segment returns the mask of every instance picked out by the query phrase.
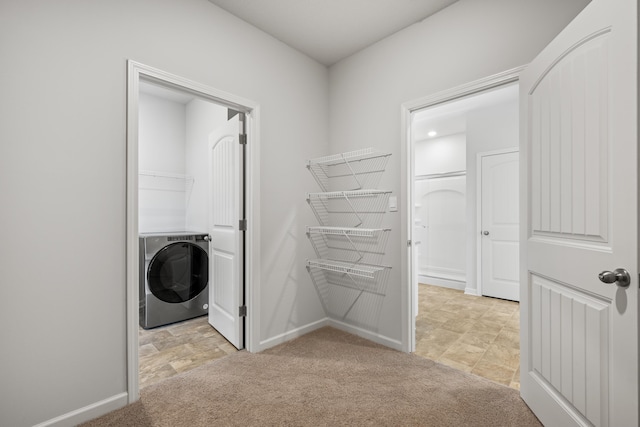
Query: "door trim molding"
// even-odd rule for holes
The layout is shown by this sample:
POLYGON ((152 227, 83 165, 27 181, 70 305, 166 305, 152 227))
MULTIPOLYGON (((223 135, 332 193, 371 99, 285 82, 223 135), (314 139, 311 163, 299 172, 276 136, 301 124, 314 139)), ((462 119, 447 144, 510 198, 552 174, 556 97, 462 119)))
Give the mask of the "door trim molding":
MULTIPOLYGON (((476 160, 476 230, 482 231, 482 201, 483 197, 482 190, 482 158, 497 155, 513 153, 519 153, 519 146, 477 153, 476 160)), ((478 238, 476 242, 476 296, 482 296, 482 238, 478 238)))
POLYGON ((126 286, 127 382, 128 402, 133 403, 139 399, 138 336, 139 313, 138 308, 139 263, 138 254, 138 128, 139 84, 141 79, 153 83, 187 92, 229 108, 245 113, 247 118, 247 138, 245 178, 246 182, 245 195, 246 214, 248 225, 245 235, 245 299, 247 307, 247 314, 245 326, 245 346, 248 352, 260 351, 259 325, 260 311, 259 303, 260 299, 260 173, 260 107, 258 103, 128 59, 127 64, 127 74, 126 193, 126 286))
POLYGON ((519 77, 525 66, 521 66, 449 89, 420 98, 402 103, 400 107, 401 131, 400 139, 401 145, 400 171, 401 177, 401 186, 400 195, 405 201, 406 214, 401 217, 401 291, 402 351, 411 352, 415 351, 415 313, 413 285, 413 279, 416 267, 413 261, 414 243, 407 244, 404 242, 414 242, 413 233, 413 198, 414 188, 413 177, 415 172, 413 163, 414 155, 414 147, 411 134, 411 117, 414 112, 426 108, 465 97, 518 81, 519 77))

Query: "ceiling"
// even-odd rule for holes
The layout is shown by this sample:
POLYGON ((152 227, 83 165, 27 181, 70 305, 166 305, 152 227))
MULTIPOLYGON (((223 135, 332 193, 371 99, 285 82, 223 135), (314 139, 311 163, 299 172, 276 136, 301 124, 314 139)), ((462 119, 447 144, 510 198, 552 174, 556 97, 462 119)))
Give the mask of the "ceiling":
POLYGON ((271 35, 277 39, 311 57, 324 65, 329 66, 375 43, 400 30, 420 21, 452 4, 458 0, 208 0, 214 4, 271 35))

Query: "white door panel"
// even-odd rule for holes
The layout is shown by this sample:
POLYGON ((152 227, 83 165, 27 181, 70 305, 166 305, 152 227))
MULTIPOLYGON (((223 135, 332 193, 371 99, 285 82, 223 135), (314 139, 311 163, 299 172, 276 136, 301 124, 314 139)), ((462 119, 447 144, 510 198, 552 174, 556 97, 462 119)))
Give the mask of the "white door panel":
POLYGON ((240 228, 240 221, 243 217, 243 145, 238 141, 241 128, 240 115, 236 115, 223 126, 212 133, 209 138, 210 184, 209 217, 210 250, 209 323, 238 349, 242 348, 244 340, 244 319, 240 311, 244 299, 243 258, 244 233, 240 228))
MULTIPOLYGON (((213 282, 219 284, 229 283, 233 281, 233 273, 234 255, 215 250, 213 256, 213 282)), ((232 322, 235 315, 234 305, 235 299, 232 290, 229 286, 213 286, 212 291, 213 299, 212 304, 219 313, 215 313, 224 316, 232 322)), ((217 318, 214 314, 213 319, 217 318)))
POLYGON ((584 10, 530 65, 521 77, 521 220, 523 224, 521 238, 521 395, 545 425, 638 426, 638 348, 637 103, 637 2, 630 0, 593 0, 584 10), (600 282, 598 272, 627 268, 631 277, 631 286, 625 287, 600 282))
POLYGON ((519 301, 519 215, 518 203, 519 195, 518 174, 519 152, 508 152, 498 154, 482 155, 480 164, 481 170, 481 259, 482 295, 517 301, 519 301))
POLYGON ((237 242, 237 230, 233 228, 223 229, 222 226, 218 226, 216 230, 211 230, 215 233, 216 243, 216 248, 217 250, 229 253, 233 253, 235 250, 237 242))

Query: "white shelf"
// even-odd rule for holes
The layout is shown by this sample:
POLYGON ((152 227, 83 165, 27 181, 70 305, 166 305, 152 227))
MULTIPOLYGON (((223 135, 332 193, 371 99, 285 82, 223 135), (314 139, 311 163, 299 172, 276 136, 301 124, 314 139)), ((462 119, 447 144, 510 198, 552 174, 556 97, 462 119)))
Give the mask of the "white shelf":
POLYGON ((347 191, 318 192, 312 193, 308 193, 307 199, 329 199, 346 198, 369 197, 378 195, 387 194, 391 193, 391 191, 377 190, 349 190, 347 191))
POLYGON ((366 278, 369 279, 375 279, 377 274, 391 267, 383 266, 347 263, 341 261, 322 259, 317 259, 315 260, 307 260, 307 266, 311 268, 317 268, 328 271, 366 278))
POLYGON ((385 170, 390 153, 384 152, 371 148, 367 148, 359 150, 312 159, 308 161, 307 167, 312 174, 323 191, 330 191, 331 187, 345 189, 353 189, 376 188, 382 175, 385 170))
POLYGON ((194 177, 187 175, 174 173, 153 171, 141 170, 138 175, 138 184, 140 190, 168 191, 171 192, 188 192, 192 189, 194 182, 194 177))
POLYGON ((329 259, 336 259, 351 263, 380 264, 384 255, 390 229, 376 228, 322 227, 307 227, 307 234, 310 241, 313 246, 318 258, 329 259))
POLYGON ((385 152, 372 148, 363 149, 337 154, 312 159, 308 161, 308 167, 314 165, 331 166, 350 162, 383 157, 387 157, 391 155, 391 153, 385 152))
POLYGON ((386 231, 390 231, 390 229, 385 229, 381 228, 371 229, 360 228, 342 227, 316 226, 307 226, 307 233, 314 234, 335 235, 339 235, 359 237, 375 237, 378 233, 386 231))
POLYGON ((355 228, 378 228, 387 208, 388 199, 391 192, 382 190, 354 190, 352 191, 341 191, 312 193, 308 193, 307 200, 315 215, 319 222, 323 226, 332 226, 339 224, 346 227, 355 228))

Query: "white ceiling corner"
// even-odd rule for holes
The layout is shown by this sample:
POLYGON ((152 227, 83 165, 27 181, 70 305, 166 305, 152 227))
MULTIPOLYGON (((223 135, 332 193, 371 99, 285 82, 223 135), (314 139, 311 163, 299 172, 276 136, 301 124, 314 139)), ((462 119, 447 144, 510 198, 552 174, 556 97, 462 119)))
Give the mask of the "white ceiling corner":
POLYGON ((420 21, 452 4, 458 0, 208 0, 212 3, 327 66, 331 65, 375 43, 400 30, 420 21))

